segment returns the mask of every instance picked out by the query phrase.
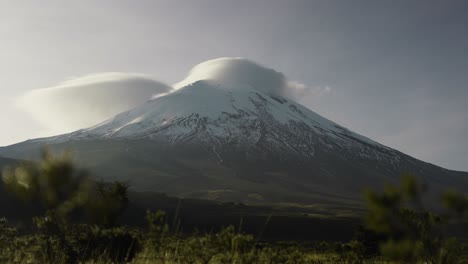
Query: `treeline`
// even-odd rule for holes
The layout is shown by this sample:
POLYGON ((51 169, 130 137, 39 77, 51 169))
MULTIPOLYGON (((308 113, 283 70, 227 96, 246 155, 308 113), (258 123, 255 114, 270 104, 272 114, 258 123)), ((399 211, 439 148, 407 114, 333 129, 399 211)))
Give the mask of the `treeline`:
POLYGON ((230 226, 216 232, 196 232, 188 235, 181 232, 177 215, 170 220, 164 211, 146 212, 146 228, 133 228, 119 225, 119 219, 129 206, 128 185, 120 182, 109 184, 94 182, 88 173, 75 167, 70 154, 54 155, 44 149, 41 162, 3 169, 2 178, 7 190, 26 203, 40 207, 29 228, 17 229, 11 226, 6 219, 0 219, 0 262, 5 263, 294 263, 384 263, 391 260, 400 263, 464 263, 468 249, 448 233, 447 228, 455 226, 468 227, 468 199, 466 195, 451 191, 445 192, 441 199, 444 210, 436 214, 425 206, 423 200, 428 188, 409 175, 404 175, 400 185, 388 185, 383 192, 367 191, 366 196, 368 212, 356 232, 355 238, 347 243, 316 242, 312 236, 310 243, 298 242, 273 243, 262 240, 262 229, 255 236, 242 232, 242 221, 236 227, 230 226))

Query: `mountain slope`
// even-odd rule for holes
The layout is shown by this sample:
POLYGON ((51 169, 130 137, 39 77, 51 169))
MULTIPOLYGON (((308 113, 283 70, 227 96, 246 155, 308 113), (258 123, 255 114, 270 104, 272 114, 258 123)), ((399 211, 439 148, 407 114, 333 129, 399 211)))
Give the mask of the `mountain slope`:
POLYGON ((18 158, 35 159, 41 146, 46 144, 55 149, 74 149, 79 162, 90 169, 105 180, 129 180, 136 190, 167 192, 173 195, 212 199, 268 203, 278 202, 297 203, 345 204, 350 208, 359 207, 362 190, 366 187, 381 186, 383 182, 396 180, 401 173, 410 172, 419 175, 437 189, 455 185, 461 188, 468 187, 467 174, 450 171, 418 160, 350 131, 285 97, 247 85, 231 85, 215 81, 202 80, 155 99, 93 127, 55 137, 33 140, 0 149, 0 155, 18 158))

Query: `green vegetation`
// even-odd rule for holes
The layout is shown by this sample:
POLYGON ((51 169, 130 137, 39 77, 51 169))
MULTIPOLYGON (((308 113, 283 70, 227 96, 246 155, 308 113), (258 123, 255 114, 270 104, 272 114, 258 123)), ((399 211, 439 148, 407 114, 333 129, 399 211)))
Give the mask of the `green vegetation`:
MULTIPOLYGON (((318 263, 468 263, 467 248, 449 235, 449 227, 467 225, 468 198, 451 190, 444 193, 442 201, 445 209, 436 214, 424 206, 426 188, 409 175, 404 176, 400 186, 388 185, 382 193, 368 191, 366 196, 368 208, 363 224, 357 228, 355 238, 348 243, 315 241, 314 236, 307 241, 265 241, 263 234, 271 219, 271 215, 267 216, 263 227, 254 236, 244 231, 244 222, 208 232, 183 232, 178 207, 175 215, 170 216, 163 211, 146 211, 146 226, 142 228, 123 226, 119 220, 129 207, 128 186, 122 183, 107 184, 91 181, 86 172, 75 168, 70 155, 54 156, 44 150, 41 162, 5 169, 2 176, 5 185, 10 192, 23 201, 38 208, 38 213, 27 227, 17 227, 10 225, 6 219, 0 219, 0 263, 318 263)), ((284 229, 293 228, 285 224, 284 229)))
POLYGON ((380 252, 390 259, 402 262, 412 263, 421 262, 435 264, 456 263, 463 250, 454 237, 447 236, 449 225, 461 225, 467 219, 468 207, 468 197, 452 191, 446 191, 443 195, 443 204, 446 209, 445 212, 437 214, 427 209, 423 201, 427 188, 423 184, 419 184, 412 175, 404 175, 401 182, 401 186, 387 185, 382 195, 373 191, 368 191, 366 195, 369 212, 366 219, 367 227, 384 238, 380 240, 380 252))

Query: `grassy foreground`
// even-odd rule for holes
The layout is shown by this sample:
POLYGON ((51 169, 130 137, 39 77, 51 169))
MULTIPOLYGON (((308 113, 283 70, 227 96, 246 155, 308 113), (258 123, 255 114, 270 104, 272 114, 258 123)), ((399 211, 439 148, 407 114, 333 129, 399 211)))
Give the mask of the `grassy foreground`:
MULTIPOLYGON (((6 219, 0 219, 0 263, 195 263, 406 263, 422 263, 439 264, 468 263, 468 247, 455 237, 462 238, 463 226, 468 227, 468 198, 466 194, 447 190, 442 196, 443 211, 433 212, 423 204, 427 186, 418 182, 415 177, 408 175, 404 176, 400 185, 388 185, 382 193, 370 190, 366 193, 367 211, 360 227, 356 229, 354 239, 346 243, 338 242, 317 242, 312 234, 302 241, 271 242, 264 239, 264 232, 270 221, 270 216, 255 236, 244 232, 242 219, 236 227, 230 226, 209 232, 182 232, 182 225, 177 215, 170 217, 163 211, 146 211, 146 226, 138 228, 121 225, 119 219, 129 207, 128 185, 117 182, 113 184, 96 183, 83 171, 75 168, 69 156, 57 157, 48 152, 44 152, 42 161, 38 164, 26 164, 13 168, 6 168, 1 175, 6 188, 27 206, 13 208, 17 214, 34 207, 35 216, 30 223, 19 228, 10 225, 6 219), (455 235, 449 231, 455 227, 455 235)), ((282 222, 275 227, 286 232, 298 228, 282 222)), ((305 233, 312 226, 300 226, 305 233)))
POLYGON ((2 221, 2 227, 0 263, 385 263, 380 256, 366 256, 359 243, 353 242, 345 244, 337 243, 319 243, 307 245, 292 242, 274 243, 260 242, 251 235, 241 233, 232 226, 211 234, 195 234, 188 236, 182 236, 175 234, 165 225, 156 224, 164 217, 162 213, 148 213, 149 227, 146 231, 121 227, 102 229, 96 226, 78 225, 69 228, 64 237, 39 232, 34 234, 18 234, 15 229, 7 227, 6 222, 2 221))
MULTIPOLYGON (((296 242, 292 241, 276 242, 262 241, 260 236, 255 236, 243 233, 240 229, 230 226, 213 233, 194 233, 190 235, 183 235, 177 231, 177 226, 171 229, 163 211, 154 213, 148 212, 146 219, 149 226, 144 229, 119 226, 106 228, 95 225, 81 224, 68 225, 60 230, 45 229, 19 230, 9 226, 5 219, 0 220, 0 263, 165 263, 276 263, 312 263, 316 264, 335 263, 441 263, 437 262, 395 260, 379 253, 378 244, 368 233, 361 233, 356 239, 347 243, 335 242, 296 242)), ((457 255, 449 263, 468 263, 468 246, 464 245, 457 251, 457 255)), ((411 246, 417 251, 417 244, 411 246)))

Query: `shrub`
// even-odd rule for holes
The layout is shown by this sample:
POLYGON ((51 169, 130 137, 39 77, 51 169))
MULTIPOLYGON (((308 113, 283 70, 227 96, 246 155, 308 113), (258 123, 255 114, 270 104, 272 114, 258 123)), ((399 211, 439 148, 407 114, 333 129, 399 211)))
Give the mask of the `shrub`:
POLYGON ((455 238, 446 237, 443 226, 451 220, 449 216, 454 215, 458 217, 462 216, 466 214, 466 196, 450 193, 444 194, 446 207, 454 213, 444 215, 444 217, 426 209, 423 203, 423 194, 427 191, 427 187, 418 183, 414 177, 410 175, 404 175, 400 186, 387 185, 382 195, 372 191, 368 191, 366 195, 369 212, 366 219, 367 227, 374 232, 385 236, 387 238, 380 243, 380 249, 382 254, 394 260, 408 262, 414 262, 423 261, 427 263, 455 263, 459 246, 457 244, 455 238))

